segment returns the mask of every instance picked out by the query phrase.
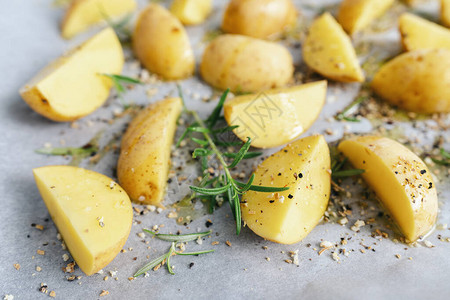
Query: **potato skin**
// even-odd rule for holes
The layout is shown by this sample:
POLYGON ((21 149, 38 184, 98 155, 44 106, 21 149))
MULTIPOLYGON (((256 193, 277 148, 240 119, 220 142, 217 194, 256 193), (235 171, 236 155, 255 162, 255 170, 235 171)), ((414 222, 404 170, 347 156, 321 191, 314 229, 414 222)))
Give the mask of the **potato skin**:
POLYGON ((421 113, 441 113, 450 112, 450 50, 442 49, 428 49, 426 50, 418 50, 405 53, 395 58, 380 68, 374 77, 371 86, 374 91, 385 100, 405 110, 421 113))
POLYGON ((175 15, 184 25, 195 25, 203 23, 208 16, 212 10, 212 0, 174 0, 170 8, 171 13, 175 15))
POLYGON ((226 9, 222 24, 222 28, 226 33, 239 34, 263 39, 275 36, 284 31, 287 27, 291 26, 295 23, 297 14, 295 7, 291 0, 231 0, 226 9))
POLYGON ((200 73, 204 80, 213 86, 220 89, 225 89, 229 88, 233 91, 246 92, 256 92, 272 88, 281 87, 287 84, 292 77, 294 69, 291 55, 287 49, 278 44, 257 39, 240 35, 233 35, 227 34, 218 37, 211 42, 206 48, 203 55, 200 67, 200 73))
POLYGON ((170 153, 176 129, 176 122, 182 108, 182 103, 180 98, 168 98, 150 105, 136 116, 128 127, 126 132, 122 138, 121 149, 117 167, 117 173, 120 184, 126 191, 133 201, 143 204, 157 204, 163 200, 168 174, 170 162, 170 153))
POLYGON ((441 0, 441 11, 440 15, 442 24, 447 27, 450 27, 450 0, 441 0))
POLYGON ((195 62, 193 53, 188 36, 181 22, 167 10, 163 7, 157 4, 149 4, 141 13, 138 19, 136 27, 133 34, 133 50, 136 56, 148 70, 170 80, 184 78, 192 75, 195 67, 195 62))

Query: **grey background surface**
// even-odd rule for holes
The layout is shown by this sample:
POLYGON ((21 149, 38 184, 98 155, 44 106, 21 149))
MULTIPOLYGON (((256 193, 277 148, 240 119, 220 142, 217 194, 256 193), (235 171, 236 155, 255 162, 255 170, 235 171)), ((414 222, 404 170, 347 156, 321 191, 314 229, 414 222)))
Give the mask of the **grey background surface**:
MULTIPOLYGON (((0 193, 1 197, 0 220, 0 297, 10 293, 17 299, 45 299, 49 297, 37 291, 41 283, 46 283, 59 299, 96 299, 102 290, 108 290, 110 294, 104 299, 153 299, 186 298, 190 299, 225 298, 233 299, 290 298, 313 299, 333 298, 338 299, 448 299, 450 294, 450 244, 436 240, 439 233, 444 238, 450 237, 450 230, 436 230, 428 239, 436 248, 412 247, 386 239, 379 241, 369 236, 374 228, 384 229, 383 224, 363 227, 356 236, 349 228, 360 217, 356 209, 345 227, 332 222, 318 225, 304 241, 294 245, 280 245, 265 241, 246 228, 238 238, 234 233, 234 223, 227 205, 219 209, 214 214, 197 219, 187 229, 166 216, 168 211, 136 217, 142 224, 135 224, 125 247, 134 250, 122 253, 105 269, 103 275, 96 274, 88 278, 77 268, 74 274, 83 278, 69 283, 60 268, 66 264, 61 257, 65 252, 56 237, 57 231, 37 190, 31 172, 31 168, 53 164, 66 164, 68 159, 60 157, 49 157, 35 154, 34 150, 48 143, 58 147, 62 138, 68 146, 82 146, 101 130, 107 130, 101 143, 106 143, 109 136, 127 121, 123 120, 111 127, 97 119, 112 117, 112 112, 121 108, 120 101, 112 99, 95 113, 77 122, 80 128, 72 129, 69 123, 53 123, 34 113, 20 98, 18 91, 23 84, 54 58, 86 38, 90 32, 67 42, 60 37, 58 26, 64 10, 52 6, 50 0, 2 0, 0 12, 0 121, 2 132, 0 140, 0 193), (171 277, 164 269, 150 273, 149 278, 128 279, 146 260, 145 255, 155 257, 167 249, 168 244, 148 238, 148 246, 136 234, 156 224, 165 224, 164 232, 180 230, 187 232, 205 229, 205 220, 212 219, 214 235, 202 245, 190 244, 188 250, 215 248, 215 253, 197 257, 177 257, 173 259, 176 275, 171 277), (329 250, 320 256, 312 248, 318 248, 322 239, 335 243, 350 235, 355 235, 347 248, 356 250, 338 263, 332 259, 329 250), (288 252, 299 249, 299 267, 282 261, 289 258, 288 252), (377 250, 360 253, 361 243, 372 246, 377 250), (104 276, 116 269, 118 279, 103 280, 104 276), (32 228, 32 223, 45 225, 43 231, 32 228), (36 249, 46 250, 44 256, 36 255, 36 249), (220 241, 219 245, 211 247, 211 241, 220 241), (21 266, 19 272, 13 267, 18 262, 21 266), (232 248, 225 245, 227 239, 232 243, 232 248), (41 266, 42 272, 35 271, 36 266, 41 266), (194 267, 187 267, 193 261, 194 267)), ((358 124, 330 123, 325 121, 349 103, 358 90, 358 85, 331 84, 330 93, 337 99, 328 103, 319 120, 305 135, 332 127, 336 134, 326 137, 330 141, 339 139, 345 125, 350 125, 353 132, 370 132, 371 124, 366 120, 358 124)), ((204 104, 197 96, 210 96, 212 91, 198 79, 193 78, 182 82, 189 106, 199 109, 204 116, 215 103, 204 104)), ((205 26, 188 28, 198 58, 204 45, 201 41, 206 29, 218 27, 225 1, 215 1, 216 10, 205 26)), ((126 95, 126 100, 142 104, 152 102, 175 92, 175 83, 155 83, 158 93, 150 98, 145 95, 145 90, 153 86, 140 87, 126 95)), ((448 178, 438 184, 440 203, 439 224, 450 223, 449 185, 448 178)), ((398 125, 408 134, 413 134, 421 138, 424 143, 430 143, 437 134, 449 137, 448 131, 439 133, 423 131, 419 121, 418 129, 411 129, 408 123, 398 125)), ((93 169, 111 176, 117 156, 109 154, 93 169)), ((185 194, 187 187, 186 183, 169 195, 166 204, 175 201, 185 194)), ((357 188, 349 202, 354 203, 358 201, 361 190, 357 188)), ((375 215, 380 209, 376 202, 370 201, 369 205, 375 215)), ((297 5, 308 3, 312 5, 328 1, 296 1, 297 5)), ((293 56, 299 61, 300 49, 293 49, 293 56)), ((132 66, 127 66, 125 73, 134 75, 132 66)), ((435 0, 430 9, 436 13, 437 8, 435 0)))

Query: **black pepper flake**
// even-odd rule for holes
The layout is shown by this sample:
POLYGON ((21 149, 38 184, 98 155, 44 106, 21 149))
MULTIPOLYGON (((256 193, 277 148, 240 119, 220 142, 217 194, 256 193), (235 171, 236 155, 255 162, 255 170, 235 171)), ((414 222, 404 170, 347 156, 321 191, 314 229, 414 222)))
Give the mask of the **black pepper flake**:
POLYGON ((205 224, 206 227, 208 228, 214 224, 209 220, 207 220, 205 224))
POLYGON ((282 174, 283 173, 278 173, 278 176, 281 176, 282 174))
POLYGON ((303 178, 303 174, 301 173, 299 173, 298 176, 298 178, 303 178))
POLYGON ((433 186, 432 182, 429 182, 429 186, 428 189, 431 189, 433 186))
POLYGON ((288 196, 289 199, 292 199, 293 197, 292 193, 291 195, 290 193, 288 196))
POLYGON ((274 200, 270 200, 269 203, 274 203, 276 201, 274 200))
POLYGON ((194 266, 194 262, 191 262, 189 265, 189 269, 190 269, 194 266))
POLYGON ((424 169, 420 171, 420 175, 421 173, 422 175, 426 173, 426 170, 424 169))

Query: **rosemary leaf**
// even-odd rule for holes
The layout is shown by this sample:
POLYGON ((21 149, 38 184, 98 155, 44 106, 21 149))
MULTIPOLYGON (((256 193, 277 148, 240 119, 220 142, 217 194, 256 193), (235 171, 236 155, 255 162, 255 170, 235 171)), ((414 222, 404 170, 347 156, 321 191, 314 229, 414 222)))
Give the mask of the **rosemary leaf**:
POLYGON ((137 277, 149 271, 161 263, 162 263, 163 260, 167 258, 167 253, 151 261, 145 265, 140 269, 132 276, 137 277))
POLYGON ((207 150, 203 148, 198 148, 194 149, 194 150, 192 154, 192 157, 195 158, 203 156, 207 156, 211 154, 212 152, 207 150))
POLYGON ((222 95, 217 105, 214 109, 210 116, 207 118, 206 123, 207 123, 209 128, 213 128, 217 122, 219 118, 225 101, 230 90, 231 89, 227 89, 222 95))
POLYGON ((335 178, 340 178, 349 177, 357 175, 359 175, 365 172, 365 170, 361 169, 350 169, 352 170, 347 170, 332 172, 332 177, 335 178))
MULTIPOLYGON (((252 174, 252 175, 248 181, 245 185, 239 188, 240 192, 244 192, 250 189, 254 180, 255 176, 255 174, 252 174)), ((235 184, 238 181, 234 181, 235 184)))
POLYGON ((177 256, 178 255, 186 255, 184 256, 193 255, 198 255, 210 253, 216 251, 214 250, 203 250, 205 251, 189 252, 175 252, 177 256))
MULTIPOLYGON (((251 191, 262 192, 271 193, 276 192, 280 192, 285 191, 290 189, 290 187, 271 187, 265 186, 251 185, 249 189, 247 189, 251 191)), ((246 184, 236 181, 235 180, 235 184, 241 188, 243 188, 245 185, 246 184)))
POLYGON ((446 166, 450 166, 450 161, 448 160, 440 160, 433 158, 430 159, 436 164, 446 166))
POLYGON ((335 117, 335 119, 340 120, 344 120, 354 122, 359 122, 359 120, 357 118, 351 117, 346 116, 347 113, 354 107, 367 100, 369 98, 367 97, 358 97, 358 98, 348 105, 342 112, 338 113, 335 117))
MULTIPOLYGON (((247 152, 242 159, 249 159, 257 157, 263 154, 261 153, 263 152, 247 152)), ((224 152, 223 154, 225 157, 232 158, 236 158, 237 154, 235 153, 224 152)))
POLYGON ((200 139, 199 139, 192 137, 191 140, 198 144, 202 146, 207 146, 208 144, 208 142, 204 140, 200 139))
POLYGON ((58 148, 42 148, 35 150, 36 153, 41 154, 60 156, 71 155, 80 155, 84 154, 88 155, 94 153, 98 151, 98 147, 89 147, 85 148, 83 147, 79 148, 71 147, 62 147, 58 148))
POLYGON ((170 249, 167 255, 167 258, 166 262, 168 271, 171 275, 175 275, 175 273, 174 273, 170 264, 170 259, 172 255, 175 251, 175 244, 176 243, 172 242, 170 249))
POLYGON ((441 148, 440 150, 440 154, 446 159, 449 159, 450 161, 450 152, 445 151, 445 149, 441 148))
POLYGON ((230 169, 236 167, 238 163, 242 160, 249 149, 251 144, 251 138, 249 137, 247 137, 248 141, 244 144, 236 155, 233 162, 227 167, 230 168, 230 169))
POLYGON ((202 188, 194 186, 190 186, 190 189, 194 191, 195 192, 206 195, 218 195, 223 193, 227 191, 230 187, 229 183, 228 185, 216 188, 202 188))
POLYGON ((211 234, 212 232, 211 230, 209 231, 197 233, 185 234, 176 235, 170 234, 162 234, 156 233, 147 229, 143 229, 143 231, 151 234, 155 237, 161 240, 178 243, 181 242, 187 242, 197 240, 197 239, 211 234))

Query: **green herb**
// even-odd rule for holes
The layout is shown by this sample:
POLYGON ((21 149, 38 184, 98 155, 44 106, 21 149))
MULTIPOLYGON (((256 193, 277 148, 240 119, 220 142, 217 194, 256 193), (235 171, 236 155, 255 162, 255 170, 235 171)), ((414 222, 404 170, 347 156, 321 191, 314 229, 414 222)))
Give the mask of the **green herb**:
POLYGON ((41 154, 49 155, 62 156, 85 155, 90 155, 97 152, 98 148, 94 146, 90 146, 86 147, 87 146, 79 148, 71 147, 62 147, 58 148, 46 147, 35 150, 36 153, 41 154))
POLYGON ((342 170, 348 159, 346 158, 342 158, 342 156, 338 154, 336 154, 336 155, 332 157, 331 169, 332 173, 331 175, 333 179, 349 177, 358 175, 362 174, 366 171, 362 169, 350 169, 342 170))
MULTIPOLYGON (((127 91, 126 85, 125 87, 124 84, 143 84, 143 82, 142 82, 137 79, 121 75, 101 73, 100 75, 107 77, 111 79, 119 97, 121 98, 123 103, 123 94, 127 91)), ((128 106, 124 104, 122 105, 126 106, 128 106)))
POLYGON ((99 7, 100 11, 104 19, 107 23, 116 33, 119 39, 122 43, 126 43, 130 41, 131 39, 131 33, 130 22, 132 18, 132 14, 128 14, 126 15, 122 18, 117 20, 118 21, 113 20, 110 16, 106 14, 103 8, 104 7, 99 7))
POLYGON ((359 97, 355 100, 345 108, 342 112, 338 113, 335 117, 336 120, 343 120, 353 122, 360 122, 360 120, 354 117, 351 117, 347 116, 347 114, 351 109, 360 104, 368 99, 367 97, 359 97))
POLYGON ((196 233, 179 235, 163 234, 159 234, 149 230, 145 229, 143 231, 151 234, 155 237, 162 240, 171 242, 171 246, 168 251, 168 252, 149 262, 136 272, 133 276, 137 277, 149 271, 159 265, 163 265, 165 263, 170 274, 175 275, 171 266, 170 261, 170 257, 177 255, 199 255, 213 252, 216 250, 208 250, 193 252, 181 252, 175 251, 176 243, 183 243, 196 240, 205 236, 211 234, 211 231, 196 233))
POLYGON ((256 157, 262 153, 248 152, 251 145, 251 138, 248 137, 246 142, 241 146, 240 150, 236 153, 223 152, 219 149, 218 145, 231 146, 226 142, 220 141, 217 135, 218 133, 230 131, 237 128, 229 126, 217 129, 216 126, 221 117, 221 113, 229 90, 226 90, 222 95, 217 105, 210 115, 206 120, 202 120, 196 111, 188 110, 185 105, 181 88, 178 86, 180 97, 183 101, 184 107, 184 112, 194 118, 194 123, 187 127, 178 142, 177 146, 185 139, 189 137, 193 142, 198 143, 199 147, 193 151, 193 158, 198 158, 201 163, 202 173, 204 177, 198 186, 189 186, 193 192, 191 199, 200 194, 209 201, 210 212, 214 209, 217 197, 223 196, 229 203, 236 222, 236 234, 240 234, 242 221, 241 217, 240 196, 249 190, 269 193, 285 191, 290 187, 271 187, 252 185, 254 178, 254 174, 246 183, 235 180, 232 176, 230 170, 238 165, 243 159, 256 157), (209 166, 212 156, 222 166, 222 170, 214 171, 214 175, 209 173, 209 166), (190 137, 194 134, 202 135, 202 139, 190 137), (233 159, 231 163, 227 163, 225 157, 233 159))
POLYGON ((435 163, 439 165, 448 166, 450 166, 450 152, 445 151, 442 147, 440 150, 440 153, 443 159, 430 158, 435 163))

